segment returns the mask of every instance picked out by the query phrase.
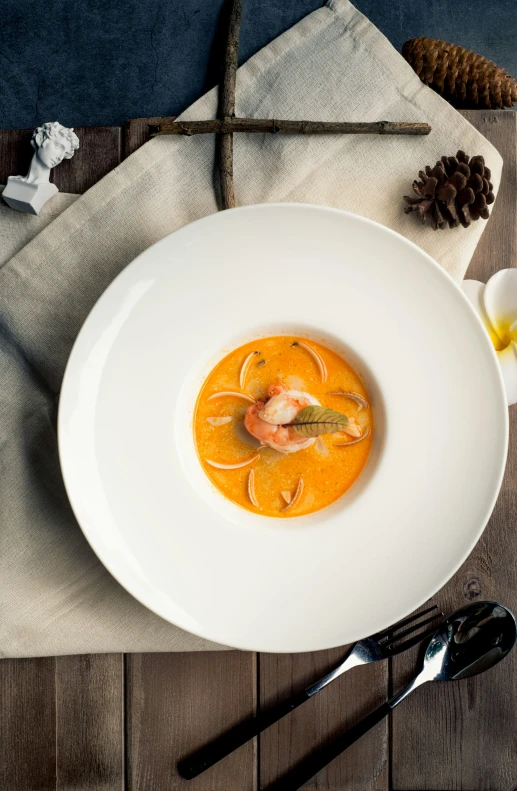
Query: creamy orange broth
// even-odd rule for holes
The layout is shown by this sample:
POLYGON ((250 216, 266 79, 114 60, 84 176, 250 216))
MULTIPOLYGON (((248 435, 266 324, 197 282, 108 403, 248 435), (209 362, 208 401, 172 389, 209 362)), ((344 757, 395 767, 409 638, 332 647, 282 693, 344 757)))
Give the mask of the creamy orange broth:
POLYGON ((201 464, 212 483, 230 500, 246 509, 266 516, 287 518, 315 512, 332 503, 345 493, 357 478, 364 466, 370 452, 373 430, 371 408, 360 410, 356 403, 339 395, 330 395, 331 391, 343 390, 357 393, 370 400, 360 379, 351 367, 337 353, 312 340, 306 342, 320 353, 327 365, 328 379, 323 383, 316 363, 309 353, 300 346, 291 347, 296 337, 281 336, 255 340, 234 350, 218 363, 206 379, 197 400, 194 422, 195 441, 201 464), (320 449, 320 441, 306 449, 285 455, 269 448, 261 450, 257 461, 245 467, 232 470, 216 469, 206 463, 207 459, 230 465, 256 455, 256 445, 245 444, 246 433, 243 427, 243 419, 249 402, 233 397, 221 397, 208 401, 210 395, 223 391, 242 391, 257 399, 263 396, 268 386, 279 381, 284 382, 289 388, 308 392, 325 406, 355 418, 364 430, 368 425, 372 432, 369 437, 350 447, 336 447, 334 443, 352 439, 340 434, 323 435, 324 452, 320 449), (303 494, 297 504, 282 513, 286 503, 280 492, 287 490, 294 495, 300 476, 304 482, 303 494), (239 372, 249 352, 260 351, 251 361, 243 390, 239 387, 239 372), (248 477, 251 469, 255 470, 255 490, 258 508, 251 503, 248 493, 248 477), (231 416, 232 422, 214 427, 206 418, 231 416))

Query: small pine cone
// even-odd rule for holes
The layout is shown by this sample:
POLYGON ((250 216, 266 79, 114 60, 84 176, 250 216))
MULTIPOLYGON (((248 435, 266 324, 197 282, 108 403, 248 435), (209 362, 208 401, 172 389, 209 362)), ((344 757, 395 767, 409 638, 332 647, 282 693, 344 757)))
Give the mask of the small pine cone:
POLYGON ((402 48, 402 54, 423 82, 432 88, 457 108, 466 109, 492 109, 510 107, 517 101, 517 82, 501 68, 491 61, 474 52, 446 42, 423 37, 407 40, 402 48))
POLYGON ((472 221, 482 218, 486 220, 489 216, 488 206, 494 202, 493 186, 490 180, 491 174, 490 169, 486 167, 482 156, 469 157, 460 149, 454 157, 442 157, 434 167, 426 166, 425 171, 419 171, 420 181, 413 181, 413 189, 417 197, 403 196, 408 205, 404 207, 405 213, 415 212, 424 224, 429 220, 433 229, 462 226, 467 228, 472 221))

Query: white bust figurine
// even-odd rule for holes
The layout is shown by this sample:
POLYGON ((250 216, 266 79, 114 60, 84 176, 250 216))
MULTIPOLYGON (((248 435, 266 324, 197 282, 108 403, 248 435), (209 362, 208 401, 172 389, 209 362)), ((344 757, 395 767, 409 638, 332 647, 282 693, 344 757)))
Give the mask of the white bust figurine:
POLYGON ((79 146, 79 139, 72 128, 67 128, 56 122, 48 122, 35 129, 31 141, 31 145, 35 150, 27 176, 11 176, 2 194, 3 199, 13 209, 34 214, 38 214, 43 205, 58 192, 58 188, 49 182, 51 169, 61 163, 63 159, 70 159, 79 146))

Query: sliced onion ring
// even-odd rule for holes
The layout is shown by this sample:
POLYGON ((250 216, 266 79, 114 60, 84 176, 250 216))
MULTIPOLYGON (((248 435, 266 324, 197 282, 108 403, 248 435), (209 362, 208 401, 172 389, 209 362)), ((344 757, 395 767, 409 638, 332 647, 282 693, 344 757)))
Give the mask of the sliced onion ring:
POLYGON ((255 472, 252 468, 249 473, 248 480, 248 487, 247 485, 249 499, 254 506, 258 508, 259 504, 256 497, 255 488, 255 472))
POLYGON ((359 411, 363 408, 368 410, 369 406, 368 401, 361 395, 353 392, 343 391, 337 391, 335 392, 330 392, 329 395, 335 395, 345 397, 353 401, 359 405, 359 411))
POLYGON ((314 446, 317 452, 324 456, 328 456, 329 452, 329 451, 321 435, 319 435, 316 439, 314 446))
POLYGON ((309 345, 301 341, 296 341, 291 345, 298 345, 305 349, 308 353, 312 356, 316 363, 320 374, 322 383, 326 381, 328 377, 328 373, 327 368, 325 362, 319 353, 319 352, 309 345))
POLYGON ((304 486, 303 478, 300 477, 297 486, 294 496, 290 503, 287 504, 280 512, 284 512, 297 504, 303 494, 304 486))
POLYGON ((205 462, 215 468, 229 470, 234 469, 238 469, 246 466, 254 462, 259 458, 259 454, 255 454, 254 456, 244 461, 232 464, 226 464, 213 461, 214 460, 205 459, 205 462))
POLYGON ((229 423, 234 419, 230 416, 216 416, 212 417, 207 417, 206 420, 210 425, 215 426, 219 426, 224 425, 229 423))
POLYGON ((235 391, 222 391, 212 395, 208 397, 208 401, 221 397, 226 396, 231 396, 241 398, 250 402, 251 403, 255 403, 255 399, 248 395, 249 394, 242 393, 235 391))
POLYGON ((260 353, 259 351, 252 351, 246 358, 240 370, 239 379, 239 385, 242 390, 245 384, 247 372, 251 361, 253 357, 260 353))
POLYGON ((341 443, 334 443, 334 446, 339 447, 346 447, 357 444, 369 436, 371 432, 370 427, 366 427, 366 428, 362 435, 359 437, 350 441, 341 443))

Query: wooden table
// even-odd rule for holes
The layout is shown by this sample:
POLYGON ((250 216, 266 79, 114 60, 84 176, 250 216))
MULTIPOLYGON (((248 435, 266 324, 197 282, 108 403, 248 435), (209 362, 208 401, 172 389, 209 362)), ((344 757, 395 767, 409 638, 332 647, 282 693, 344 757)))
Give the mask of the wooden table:
MULTIPOLYGON (((237 652, 79 656, 0 661, 0 791, 172 791, 189 787, 192 791, 250 791, 265 788, 280 774, 343 727, 349 726, 399 688, 415 667, 415 650, 392 661, 352 671, 261 736, 189 784, 177 777, 176 760, 239 720, 297 690, 331 666, 343 653, 342 649, 309 654, 274 655, 237 652)), ((487 675, 448 685, 433 684, 422 689, 305 787, 323 791, 439 791, 512 791, 517 788, 517 651, 487 675)), ((488 528, 463 567, 434 599, 447 611, 474 600, 496 598, 517 611, 517 411, 514 407, 511 414, 510 457, 500 497, 488 528)), ((499 149, 505 160, 501 189, 491 218, 469 269, 469 276, 484 281, 496 270, 517 264, 517 114, 510 112, 467 112, 466 117, 499 149)), ((55 180, 62 191, 83 192, 146 140, 148 123, 158 119, 138 119, 120 127, 78 128, 82 148, 55 171, 55 180)), ((30 158, 29 130, 0 132, 0 184, 8 175, 25 172, 30 158)))

